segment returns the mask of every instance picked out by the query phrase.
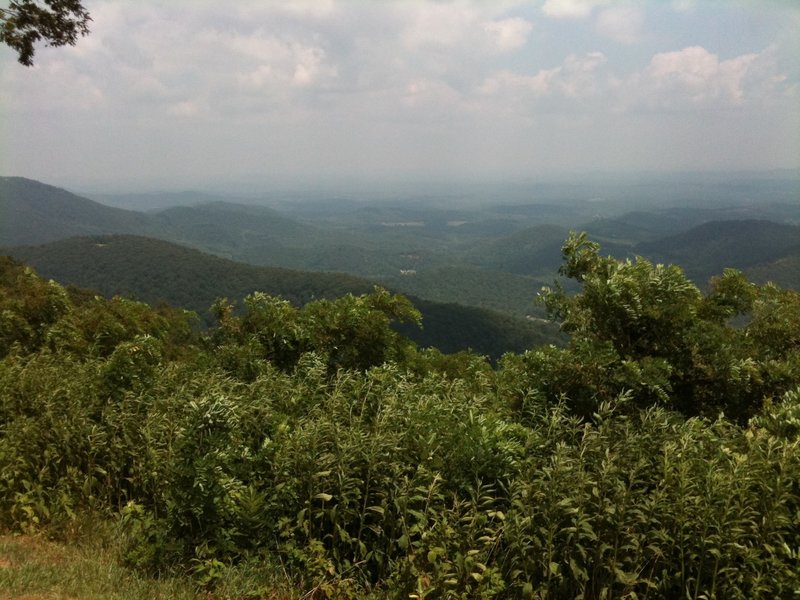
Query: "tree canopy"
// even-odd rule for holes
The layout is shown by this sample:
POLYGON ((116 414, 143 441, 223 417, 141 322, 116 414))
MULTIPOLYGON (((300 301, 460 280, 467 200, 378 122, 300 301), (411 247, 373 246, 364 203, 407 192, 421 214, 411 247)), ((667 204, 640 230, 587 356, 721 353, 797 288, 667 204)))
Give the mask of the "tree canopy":
POLYGON ((577 281, 583 290, 571 297, 558 287, 543 289, 540 298, 571 338, 569 348, 540 348, 505 361, 513 376, 529 380, 537 395, 555 401, 565 397, 577 413, 590 417, 600 402, 628 392, 640 407, 661 403, 688 415, 715 415, 721 412, 734 419, 744 421, 758 412, 765 401, 776 400, 797 384, 799 373, 800 296, 794 291, 752 284, 739 271, 728 269, 710 281, 710 291, 703 295, 678 266, 654 264, 641 257, 623 261, 599 255, 599 245, 582 234, 572 234, 563 247, 564 262, 560 274, 577 281), (516 361, 522 373, 511 367, 516 361))
POLYGON ((49 46, 75 45, 79 36, 86 36, 89 32, 88 24, 91 20, 89 13, 83 6, 80 0, 44 0, 40 3, 33 0, 12 0, 7 8, 0 8, 0 41, 18 52, 18 61, 25 66, 32 66, 36 43, 43 40, 49 46))

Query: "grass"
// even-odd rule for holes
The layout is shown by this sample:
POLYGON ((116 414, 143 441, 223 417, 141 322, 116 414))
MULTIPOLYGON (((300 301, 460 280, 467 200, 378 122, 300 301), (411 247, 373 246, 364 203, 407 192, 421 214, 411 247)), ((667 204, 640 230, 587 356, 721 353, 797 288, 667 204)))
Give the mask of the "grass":
POLYGON ((213 591, 203 588, 196 578, 187 575, 156 578, 126 567, 119 561, 121 541, 117 528, 107 522, 88 525, 79 518, 76 529, 68 532, 58 531, 58 540, 51 539, 46 531, 25 534, 0 531, 0 600, 285 600, 300 600, 314 596, 314 590, 301 590, 266 562, 252 561, 235 566, 219 564, 213 591))
POLYGON ((144 577, 122 566, 117 562, 113 548, 109 548, 99 539, 83 540, 76 543, 67 543, 52 541, 40 534, 5 534, 0 535, 0 600, 68 600, 79 599, 83 600, 192 599, 203 597, 188 582, 175 579, 153 579, 144 577))

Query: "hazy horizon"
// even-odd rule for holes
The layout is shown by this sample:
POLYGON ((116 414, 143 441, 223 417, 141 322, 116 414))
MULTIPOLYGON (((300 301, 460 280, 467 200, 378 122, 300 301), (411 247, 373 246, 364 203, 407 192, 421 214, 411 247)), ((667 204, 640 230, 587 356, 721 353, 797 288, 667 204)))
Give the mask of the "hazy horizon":
POLYGON ((800 195, 800 169, 772 169, 768 170, 696 171, 579 172, 515 179, 465 177, 457 179, 432 179, 396 178, 374 179, 334 178, 315 180, 310 178, 277 180, 220 179, 210 184, 199 179, 186 185, 162 185, 139 181, 135 182, 73 183, 49 179, 38 179, 10 173, 0 173, 0 177, 23 177, 94 199, 105 197, 161 196, 204 195, 232 200, 279 199, 328 197, 355 200, 399 199, 405 197, 443 197, 498 192, 512 192, 508 197, 527 194, 533 189, 564 190, 572 188, 625 190, 640 186, 657 185, 684 186, 734 186, 745 184, 779 182, 794 188, 800 195))

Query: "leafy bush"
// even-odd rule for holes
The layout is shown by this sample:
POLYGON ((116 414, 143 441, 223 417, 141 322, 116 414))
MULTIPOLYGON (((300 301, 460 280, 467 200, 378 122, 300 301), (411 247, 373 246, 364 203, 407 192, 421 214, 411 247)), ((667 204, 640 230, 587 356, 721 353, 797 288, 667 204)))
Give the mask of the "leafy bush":
POLYGON ((248 381, 252 381, 258 374, 266 361, 285 370, 293 368, 305 352, 313 352, 326 356, 329 370, 333 373, 338 368, 363 370, 390 360, 399 360, 412 350, 413 345, 390 328, 393 322, 405 322, 420 323, 420 314, 404 297, 390 294, 386 290, 376 287, 373 293, 356 297, 349 294, 334 301, 324 300, 313 301, 298 309, 285 300, 257 292, 245 298, 246 313, 241 317, 234 315, 233 306, 221 299, 212 308, 220 326, 209 336, 211 344, 225 369, 248 381))
POLYGON ((777 399, 794 386, 800 376, 800 294, 766 285, 762 289, 749 283, 740 273, 728 269, 721 277, 712 280, 710 293, 704 297, 677 266, 654 265, 644 259, 620 261, 599 256, 599 245, 588 240, 585 234, 573 235, 564 243, 562 274, 579 282, 583 288, 576 296, 568 296, 559 287, 542 289, 541 298, 552 316, 561 321, 562 329, 573 336, 566 351, 533 350, 520 360, 510 359, 514 375, 527 379, 529 388, 552 403, 566 397, 576 412, 589 418, 597 404, 630 390, 636 406, 641 409, 658 402, 690 415, 715 416, 721 412, 742 423, 758 412, 765 399, 777 399), (731 320, 751 316, 746 327, 733 327, 731 320))
POLYGON ((597 257, 595 248, 578 242, 572 264, 594 288, 589 296, 550 296, 574 333, 568 349, 548 347, 505 358, 496 372, 481 357, 415 350, 388 327, 393 319, 415 317, 406 301, 383 292, 297 309, 277 299, 255 294, 241 317, 219 303, 220 325, 203 340, 178 348, 174 341, 187 334, 185 317, 116 300, 76 297, 14 265, 5 271, 2 303, 6 328, 0 370, 0 525, 56 531, 88 511, 118 521, 126 562, 153 573, 188 572, 203 590, 222 586, 238 572, 284 573, 292 584, 319 597, 473 598, 478 597, 596 598, 710 598, 791 597, 800 591, 800 457, 795 296, 769 288, 756 288, 730 272, 706 296, 682 284, 679 271, 650 268, 645 262, 613 264, 597 257), (719 415, 686 417, 688 399, 699 403, 694 413, 732 407, 735 421, 719 415), (727 321, 743 309, 753 316, 738 330, 727 321), (611 322, 590 325, 602 312, 611 322), (773 398, 757 411, 761 396, 773 398))

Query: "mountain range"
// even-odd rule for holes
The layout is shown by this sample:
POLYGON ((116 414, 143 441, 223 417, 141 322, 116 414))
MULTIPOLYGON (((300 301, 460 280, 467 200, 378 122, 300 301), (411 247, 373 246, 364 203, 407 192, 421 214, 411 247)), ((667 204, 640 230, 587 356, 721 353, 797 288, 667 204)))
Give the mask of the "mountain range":
POLYGON ((602 252, 622 259, 640 255, 653 261, 678 264, 701 286, 725 267, 741 268, 758 283, 769 281, 797 289, 800 278, 800 203, 766 197, 754 202, 724 203, 717 197, 709 204, 637 207, 600 200, 478 205, 460 206, 456 203, 340 201, 275 202, 270 206, 230 201, 221 195, 163 195, 146 199, 159 210, 142 212, 106 205, 34 180, 0 176, 0 245, 11 255, 30 264, 46 276, 70 284, 94 288, 105 294, 123 294, 151 302, 164 301, 205 314, 214 299, 224 295, 235 301, 256 289, 283 296, 295 303, 369 291, 376 283, 412 296, 425 315, 423 332, 406 332, 420 342, 435 344, 448 351, 471 347, 490 356, 559 339, 540 322, 544 310, 534 302, 537 290, 555 279, 561 261, 560 248, 570 229, 583 230, 602 243, 602 252), (567 223, 571 210, 576 222, 567 223))

